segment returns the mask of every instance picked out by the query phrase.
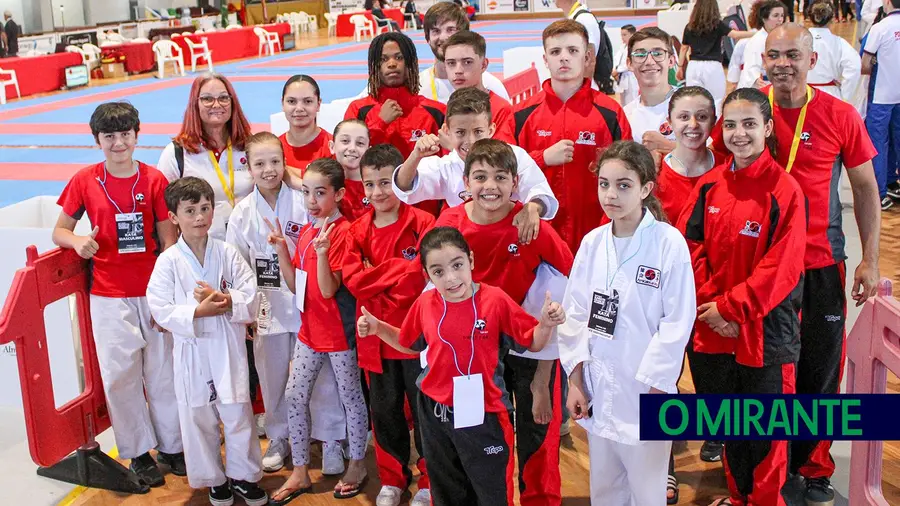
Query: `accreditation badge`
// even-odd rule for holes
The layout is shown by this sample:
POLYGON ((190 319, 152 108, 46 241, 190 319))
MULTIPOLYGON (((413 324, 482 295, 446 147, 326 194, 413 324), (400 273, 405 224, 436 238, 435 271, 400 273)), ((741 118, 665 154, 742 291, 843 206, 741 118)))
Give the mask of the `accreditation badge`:
POLYGON ((119 254, 142 253, 146 251, 146 245, 144 233, 144 226, 143 217, 141 212, 133 213, 119 213, 115 215, 118 247, 119 254))
POLYGON ((609 292, 603 291, 595 291, 592 296, 591 307, 588 324, 588 329, 593 334, 608 340, 613 340, 617 317, 619 302, 619 294, 617 290, 613 289, 609 292))

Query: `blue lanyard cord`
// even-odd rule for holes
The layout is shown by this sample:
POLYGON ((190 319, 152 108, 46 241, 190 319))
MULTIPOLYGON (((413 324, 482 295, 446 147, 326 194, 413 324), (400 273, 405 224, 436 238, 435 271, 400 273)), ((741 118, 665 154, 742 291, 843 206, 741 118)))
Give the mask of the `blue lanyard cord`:
POLYGON ((609 275, 609 259, 611 255, 610 250, 610 242, 612 242, 612 225, 610 225, 606 242, 607 255, 606 256, 606 291, 609 292, 610 283, 611 283, 610 279, 614 280, 621 267, 636 256, 641 251, 644 234, 650 227, 646 227, 641 231, 637 250, 629 257, 625 260, 619 262, 611 278, 609 275))
MULTIPOLYGON (((110 196, 105 186, 108 175, 105 162, 104 165, 104 176, 102 181, 99 177, 95 178, 101 186, 110 203, 115 207, 119 214, 123 214, 122 210, 110 196)), ((133 185, 131 193, 133 202, 132 215, 136 210, 136 199, 135 190, 140 178, 140 169, 136 170, 136 179, 133 185)))
MULTIPOLYGON (((463 373, 459 365, 457 354, 453 345, 442 337, 440 329, 447 313, 447 304, 445 299, 441 296, 444 308, 443 313, 437 328, 437 333, 440 340, 450 348, 453 354, 454 362, 458 372, 462 377, 463 373)), ((473 311, 474 315, 474 319, 470 337, 471 350, 471 354, 467 372, 465 375, 470 377, 474 354, 474 333, 478 320, 478 316, 475 301, 475 291, 473 285, 473 293, 471 298, 473 311)))

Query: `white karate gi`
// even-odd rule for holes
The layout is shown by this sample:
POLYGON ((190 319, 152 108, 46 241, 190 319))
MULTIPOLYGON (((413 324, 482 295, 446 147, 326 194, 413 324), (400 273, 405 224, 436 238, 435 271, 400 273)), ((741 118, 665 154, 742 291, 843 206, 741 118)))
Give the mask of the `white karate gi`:
POLYGON ((153 317, 163 327, 171 331, 174 337, 175 394, 178 404, 189 484, 193 489, 222 485, 226 478, 256 482, 262 477, 260 447, 250 403, 249 384, 245 339, 246 325, 254 321, 257 313, 256 289, 254 274, 235 248, 219 240, 209 238, 202 266, 181 237, 178 242, 159 256, 148 286, 147 297, 153 317), (224 315, 194 319, 194 312, 198 304, 192 293, 198 280, 203 280, 216 290, 227 291, 232 297, 232 310, 224 315), (227 465, 222 466, 217 415, 224 427, 227 465))
POLYGON ((629 68, 627 64, 627 46, 623 46, 619 53, 616 66, 616 70, 619 74, 616 84, 615 90, 620 96, 620 105, 624 107, 636 100, 639 94, 639 85, 634 74, 629 68))
POLYGON ((763 60, 762 55, 765 50, 765 45, 768 33, 765 29, 760 29, 747 41, 743 54, 743 66, 737 88, 755 87, 756 80, 762 76, 765 72, 763 65, 763 60))
MULTIPOLYGON (((254 341, 254 355, 266 412, 265 426, 268 439, 289 439, 287 406, 284 395, 290 372, 290 362, 301 323, 300 313, 296 308, 293 293, 287 288, 282 275, 280 290, 259 290, 261 307, 265 306, 264 297, 270 307, 271 321, 266 328, 258 322, 257 337, 254 341)), ((274 211, 255 189, 250 195, 237 204, 229 220, 227 242, 236 247, 255 273, 254 259, 258 256, 275 254, 267 243, 269 231, 264 218, 274 225, 276 216, 281 223, 290 253, 293 257, 299 230, 309 221, 301 193, 282 184, 274 211)), ((326 441, 343 440, 346 436, 344 411, 338 396, 336 380, 330 367, 323 367, 314 387, 311 402, 312 433, 314 438, 326 441)))
MULTIPOLYGON (((429 200, 445 200, 450 207, 455 207, 470 198, 463 179, 465 163, 455 150, 444 157, 433 156, 427 157, 419 162, 416 176, 413 181, 410 191, 403 191, 395 184, 399 167, 395 169, 392 181, 393 191, 402 202, 410 205, 429 200)), ((524 149, 514 145, 510 145, 516 157, 518 178, 518 191, 512 193, 511 200, 527 203, 537 199, 544 204, 546 211, 542 219, 551 220, 556 216, 559 204, 550 187, 544 174, 524 149)))
POLYGON ((166 453, 180 453, 183 449, 178 417, 178 407, 174 399, 173 366, 172 354, 173 342, 170 334, 152 328, 150 309, 146 297, 114 298, 90 295, 90 306, 93 335, 105 394, 119 454, 122 459, 130 459, 141 455, 154 448, 166 453))
POLYGON ((726 81, 735 85, 739 82, 744 63, 744 53, 749 39, 741 39, 736 43, 730 59, 726 76, 726 81))
POLYGON ((585 236, 577 253, 563 302, 568 320, 558 328, 561 363, 569 375, 577 364, 584 363, 584 388, 594 415, 578 422, 588 431, 591 463, 591 493, 593 505, 628 505, 649 506, 665 504, 669 442, 640 442, 639 437, 639 396, 654 387, 668 393, 677 393, 676 383, 682 367, 684 351, 696 317, 694 278, 687 244, 676 228, 657 221, 648 210, 619 258, 613 243, 610 224, 597 228, 585 236), (590 319, 596 293, 618 293, 618 313, 612 339, 608 340, 590 331, 590 319))
POLYGON ((813 48, 818 58, 815 67, 808 72, 807 83, 839 99, 850 101, 855 93, 861 77, 861 59, 859 53, 844 39, 835 35, 827 28, 817 28, 813 27, 808 29, 813 36, 813 48))

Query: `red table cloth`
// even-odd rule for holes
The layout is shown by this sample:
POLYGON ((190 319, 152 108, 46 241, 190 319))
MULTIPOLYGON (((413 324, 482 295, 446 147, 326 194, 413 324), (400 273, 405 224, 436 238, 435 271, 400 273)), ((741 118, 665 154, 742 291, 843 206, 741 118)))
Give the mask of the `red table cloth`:
MULTIPOLYGON (((0 69, 7 71, 15 71, 22 97, 35 94, 56 91, 65 86, 65 67, 81 64, 83 60, 81 55, 77 53, 56 53, 52 54, 32 57, 16 57, 0 59, 0 69)), ((15 89, 10 85, 6 90, 7 99, 15 97, 15 89)))
MULTIPOLYGON (((351 16, 358 14, 365 15, 373 24, 373 28, 377 29, 377 25, 369 10, 365 12, 351 13, 340 14, 337 19, 336 30, 337 37, 354 37, 354 26, 350 21, 351 16)), ((383 9, 384 14, 390 19, 394 20, 401 29, 404 25, 404 15, 402 9, 383 9)))
MULTIPOLYGON (((231 60, 259 55, 259 40, 253 31, 253 26, 236 29, 216 31, 190 35, 191 40, 197 43, 201 42, 202 38, 206 38, 214 62, 231 60)), ((261 25, 266 31, 278 33, 283 47, 284 35, 291 32, 291 26, 288 22, 269 25, 261 25)), ((177 37, 173 40, 182 48, 186 64, 190 62, 190 51, 183 37, 177 37)))
POLYGON ((106 45, 101 48, 103 58, 110 54, 120 53, 125 56, 124 65, 126 72, 133 74, 151 71, 155 66, 155 57, 152 48, 152 43, 148 42, 129 42, 129 43, 110 45, 106 45))

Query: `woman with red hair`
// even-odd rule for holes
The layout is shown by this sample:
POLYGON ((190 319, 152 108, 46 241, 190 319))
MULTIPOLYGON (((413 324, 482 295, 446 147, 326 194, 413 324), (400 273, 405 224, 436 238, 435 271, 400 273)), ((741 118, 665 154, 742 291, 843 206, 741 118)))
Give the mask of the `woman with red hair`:
POLYGON ((253 183, 247 165, 247 159, 244 150, 246 141, 251 135, 250 125, 243 112, 234 89, 229 81, 220 74, 209 73, 199 77, 193 83, 180 132, 164 150, 158 162, 158 168, 170 182, 185 176, 194 176, 208 181, 215 191, 215 204, 214 221, 209 233, 214 238, 224 241, 227 222, 235 204, 253 191, 253 183))

